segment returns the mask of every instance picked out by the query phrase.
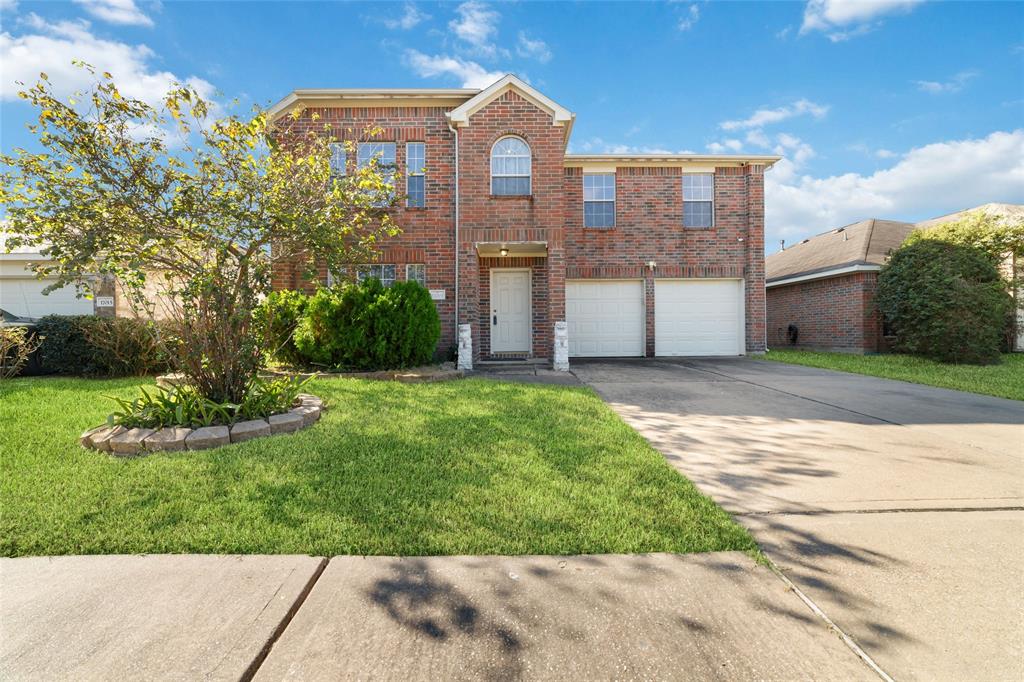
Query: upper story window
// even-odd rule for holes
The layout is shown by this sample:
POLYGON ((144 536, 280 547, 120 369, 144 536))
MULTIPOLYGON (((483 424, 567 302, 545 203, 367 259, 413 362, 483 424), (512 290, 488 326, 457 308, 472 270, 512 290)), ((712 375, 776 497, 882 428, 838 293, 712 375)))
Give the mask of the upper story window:
POLYGON ((602 173, 600 174, 584 174, 583 179, 584 205, 584 227, 591 228, 610 228, 615 226, 615 173, 602 173))
POLYGON ((709 173, 695 174, 683 174, 683 226, 695 228, 709 228, 714 226, 714 175, 709 173))
MULTIPOLYGON (((387 183, 394 185, 394 173, 396 166, 396 142, 362 142, 357 145, 357 165, 360 169, 369 165, 372 161, 376 160, 379 171, 387 183)), ((377 205, 385 205, 389 203, 390 197, 381 197, 377 205)))
POLYGON ((531 194, 531 156, 529 146, 521 139, 517 137, 505 137, 497 141, 494 145, 491 152, 491 195, 515 196, 531 194))
POLYGON ((345 176, 347 172, 346 166, 347 156, 346 149, 343 143, 330 143, 330 171, 332 176, 345 176))
POLYGON ((407 207, 425 207, 425 143, 419 142, 408 142, 406 146, 407 196, 407 207))

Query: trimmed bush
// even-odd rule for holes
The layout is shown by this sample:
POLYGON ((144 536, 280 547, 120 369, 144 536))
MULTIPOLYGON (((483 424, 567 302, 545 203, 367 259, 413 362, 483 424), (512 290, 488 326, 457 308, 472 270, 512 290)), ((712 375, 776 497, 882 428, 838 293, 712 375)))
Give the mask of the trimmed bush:
POLYGON ((920 240, 897 249, 879 274, 876 304, 896 332, 895 349, 947 362, 978 364, 999 362, 999 350, 1011 301, 995 265, 985 252, 977 248, 930 240, 920 240))
POLYGON ((108 377, 150 374, 166 370, 170 364, 159 339, 171 331, 166 326, 149 321, 130 318, 103 318, 96 316, 70 316, 50 315, 40 319, 33 331, 40 338, 39 357, 43 372, 79 376, 103 376, 108 377))
POLYGON ((299 291, 287 290, 273 291, 254 313, 254 328, 270 358, 291 365, 303 365, 307 358, 296 348, 294 334, 300 320, 304 314, 310 297, 299 291))
POLYGON ((310 298, 294 335, 296 349, 308 363, 327 367, 374 370, 404 368, 430 362, 440 335, 440 319, 428 291, 417 282, 398 282, 385 289, 375 277, 358 284, 348 284, 330 289, 322 289, 310 298))

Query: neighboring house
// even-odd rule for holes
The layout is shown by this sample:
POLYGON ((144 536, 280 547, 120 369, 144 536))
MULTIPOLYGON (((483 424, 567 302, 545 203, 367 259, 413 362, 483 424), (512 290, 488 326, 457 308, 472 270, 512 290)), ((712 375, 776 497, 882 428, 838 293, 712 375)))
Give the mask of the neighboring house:
MULTIPOLYGON (((988 204, 915 224, 904 222, 870 219, 823 233, 768 256, 766 260, 766 286, 768 347, 790 347, 858 353, 885 351, 884 323, 874 304, 878 273, 891 251, 899 247, 912 231, 962 219, 972 212, 983 211, 997 216, 1024 217, 1024 207, 1006 204, 988 204)), ((1017 291, 1018 309, 1016 350, 1024 350, 1024 292, 1017 291)), ((1007 276, 1015 268, 1020 272, 1021 265, 1009 256, 1004 266, 1007 276)))
POLYGON ((794 347, 858 353, 876 352, 884 348, 883 322, 873 303, 879 270, 890 252, 901 244, 915 227, 912 223, 870 219, 823 233, 768 256, 766 260, 766 291, 769 348, 794 347))
POLYGON ((36 247, 17 247, 8 252, 5 233, 0 232, 0 309, 13 316, 32 319, 52 314, 71 315, 94 313, 94 300, 78 296, 74 286, 66 286, 44 295, 44 289, 52 284, 54 279, 37 279, 29 264, 46 262, 49 258, 36 247))
MULTIPOLYGON (((404 232, 384 245, 380 261, 362 271, 389 281, 417 279, 432 292, 442 321, 441 350, 456 345, 458 324, 470 324, 475 359, 552 359, 555 322, 566 320, 570 356, 737 355, 765 350, 763 223, 763 173, 780 157, 673 154, 572 154, 566 152, 575 115, 511 74, 483 90, 297 90, 272 108, 274 117, 303 106, 301 122, 310 129, 329 123, 345 138, 358 142, 367 126, 381 127, 383 134, 360 144, 355 158, 347 158, 340 144, 332 160, 342 173, 375 155, 397 166, 398 191, 409 196, 394 216, 404 232)), ((275 288, 309 287, 295 270, 281 265, 274 273, 275 288)))

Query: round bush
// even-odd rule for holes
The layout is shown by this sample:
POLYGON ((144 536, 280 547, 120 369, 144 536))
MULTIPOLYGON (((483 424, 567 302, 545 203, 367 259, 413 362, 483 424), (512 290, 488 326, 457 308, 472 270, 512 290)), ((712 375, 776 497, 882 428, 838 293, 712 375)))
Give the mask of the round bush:
POLYGON ((330 367, 362 369, 396 369, 424 364, 431 360, 440 335, 440 323, 436 308, 427 290, 416 282, 398 282, 385 289, 377 279, 370 278, 359 284, 348 284, 330 289, 322 289, 309 299, 294 335, 296 349, 309 363, 330 367))
POLYGON ((929 240, 922 240, 904 246, 895 251, 879 275, 876 304, 896 332, 895 349, 948 362, 980 364, 998 362, 1000 346, 1011 301, 995 265, 987 254, 976 248, 929 240))

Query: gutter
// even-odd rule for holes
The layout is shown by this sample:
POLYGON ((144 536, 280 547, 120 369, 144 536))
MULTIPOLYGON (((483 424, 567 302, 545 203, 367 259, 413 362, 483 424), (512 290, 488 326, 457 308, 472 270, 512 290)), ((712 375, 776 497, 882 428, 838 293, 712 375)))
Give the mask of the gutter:
POLYGON ((849 266, 831 269, 813 273, 788 277, 768 282, 765 285, 766 289, 770 288, 799 282, 830 278, 847 274, 862 272, 876 272, 881 269, 881 265, 865 264, 849 266))

